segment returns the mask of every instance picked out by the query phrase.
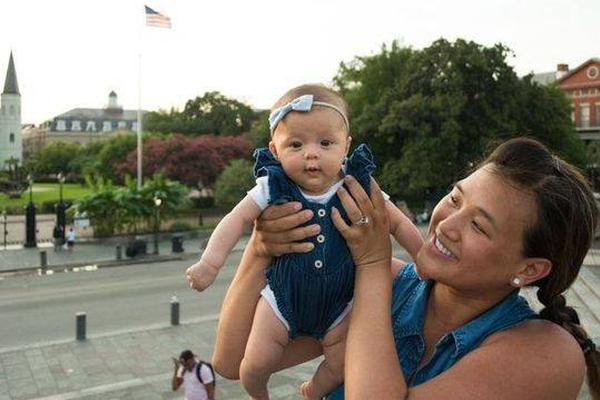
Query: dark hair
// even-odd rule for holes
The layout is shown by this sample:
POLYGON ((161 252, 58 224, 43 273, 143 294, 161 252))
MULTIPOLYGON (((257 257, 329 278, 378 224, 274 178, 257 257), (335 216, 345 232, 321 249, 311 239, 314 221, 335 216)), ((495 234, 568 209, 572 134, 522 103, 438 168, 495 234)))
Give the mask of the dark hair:
POLYGON ((185 350, 179 355, 180 360, 188 361, 189 359, 193 359, 194 357, 194 355, 192 351, 190 350, 185 350))
POLYGON ((581 324, 576 311, 571 307, 566 305, 566 300, 563 294, 576 279, 585 256, 592 242, 598 219, 598 210, 590 187, 586 179, 578 169, 554 155, 540 142, 527 138, 517 138, 506 141, 496 148, 482 165, 490 165, 493 172, 498 174, 509 183, 533 195, 537 206, 537 214, 532 225, 524 230, 523 251, 525 257, 540 257, 548 259, 552 264, 552 269, 548 276, 531 284, 538 287, 537 296, 544 307, 541 311, 540 316, 561 326, 574 336, 584 351, 587 368, 588 383, 594 399, 600 399, 600 378, 599 374, 600 356, 581 324))
POLYGON ((291 101, 300 96, 309 94, 313 94, 314 101, 318 101, 330 103, 338 107, 343 113, 348 120, 348 107, 346 103, 339 93, 321 84, 305 84, 288 90, 282 97, 278 99, 271 109, 271 111, 291 101))

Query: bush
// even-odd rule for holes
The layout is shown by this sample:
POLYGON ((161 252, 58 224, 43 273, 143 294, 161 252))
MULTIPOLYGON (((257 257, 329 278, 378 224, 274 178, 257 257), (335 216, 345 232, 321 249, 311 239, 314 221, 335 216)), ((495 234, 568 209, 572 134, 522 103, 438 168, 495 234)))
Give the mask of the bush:
POLYGON ((200 197, 198 198, 194 198, 193 201, 194 208, 202 209, 205 208, 210 208, 214 207, 215 203, 215 201, 214 197, 200 197))
POLYGON ((179 221, 175 221, 177 222, 172 223, 169 229, 170 232, 179 232, 193 230, 194 228, 192 225, 186 222, 179 221))
POLYGON ((215 185, 215 203, 221 205, 233 205, 240 201, 245 196, 247 191, 253 187, 255 183, 253 176, 253 163, 247 160, 240 159, 232 161, 218 178, 215 185))

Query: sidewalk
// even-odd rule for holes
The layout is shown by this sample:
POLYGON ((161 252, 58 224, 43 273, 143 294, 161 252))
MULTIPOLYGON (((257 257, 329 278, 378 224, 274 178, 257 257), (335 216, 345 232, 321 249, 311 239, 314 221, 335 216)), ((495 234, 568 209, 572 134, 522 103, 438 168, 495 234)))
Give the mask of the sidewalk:
MULTIPOLYGON (((73 251, 62 250, 55 253, 52 243, 39 243, 37 248, 24 248, 20 246, 10 246, 5 250, 0 244, 0 272, 41 268, 41 252, 46 251, 48 268, 59 270, 69 267, 85 265, 104 264, 110 264, 117 261, 117 245, 121 245, 122 262, 130 264, 142 258, 138 257, 132 259, 125 256, 126 238, 118 240, 109 240, 97 241, 77 242, 73 251)), ((157 257, 152 254, 154 247, 153 237, 149 237, 147 244, 147 254, 143 259, 147 261, 161 261, 173 257, 183 257, 199 253, 201 243, 209 236, 210 231, 204 232, 200 231, 197 238, 184 238, 184 253, 172 253, 171 234, 162 234, 159 243, 159 253, 161 257, 157 257)), ((239 245, 244 245, 246 240, 241 240, 239 245)))
MULTIPOLYGON (((182 350, 190 348, 202 359, 209 360, 214 345, 217 317, 210 316, 196 322, 180 326, 136 331, 89 339, 83 342, 71 342, 45 345, 10 351, 0 351, 0 400, 19 400, 32 399, 55 400, 80 399, 90 400, 111 399, 181 399, 183 395, 182 389, 176 393, 171 391, 170 384, 173 368, 171 357, 177 357, 182 350)), ((317 360, 274 375, 269 384, 272 399, 297 399, 297 390, 301 382, 311 376, 318 364, 317 360)), ((239 382, 227 380, 218 376, 216 387, 218 400, 245 399, 245 394, 239 382)))

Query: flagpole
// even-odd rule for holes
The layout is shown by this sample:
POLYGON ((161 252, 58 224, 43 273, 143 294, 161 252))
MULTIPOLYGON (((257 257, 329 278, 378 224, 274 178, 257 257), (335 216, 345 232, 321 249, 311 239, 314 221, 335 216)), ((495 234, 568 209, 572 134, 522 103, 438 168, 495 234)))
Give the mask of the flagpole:
POLYGON ((142 80, 141 76, 142 62, 142 57, 141 52, 138 55, 138 59, 139 63, 138 68, 138 99, 137 122, 137 189, 141 191, 142 185, 142 121, 141 112, 142 80))

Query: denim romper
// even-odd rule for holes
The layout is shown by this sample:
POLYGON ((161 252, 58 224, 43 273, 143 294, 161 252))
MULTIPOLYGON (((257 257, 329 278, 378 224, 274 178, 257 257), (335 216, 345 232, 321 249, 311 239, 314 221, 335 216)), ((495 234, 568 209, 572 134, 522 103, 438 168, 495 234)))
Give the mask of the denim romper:
MULTIPOLYGON (((287 254, 275 259, 272 265, 267 268, 266 275, 269 286, 273 292, 280 312, 290 325, 288 334, 290 339, 300 335, 322 339, 327 330, 346 307, 353 295, 354 281, 354 265, 348 248, 344 239, 334 226, 330 215, 332 207, 336 207, 346 222, 350 222, 337 195, 333 196, 325 205, 308 201, 294 182, 286 176, 281 165, 268 149, 256 149, 254 173, 255 177, 268 176, 269 196, 269 204, 280 204, 290 201, 297 201, 302 203, 303 208, 313 210, 313 218, 304 225, 319 224, 321 228, 319 235, 307 239, 315 245, 313 252, 301 254, 297 253, 287 254)), ((369 194, 370 176, 375 167, 371 151, 366 145, 360 144, 347 160, 345 166, 345 173, 353 176, 369 194)))
MULTIPOLYGON (((396 350, 399 358, 404 377, 409 387, 416 386, 433 378, 450 368, 464 356, 477 348, 489 335, 511 327, 526 320, 538 318, 537 314, 530 308, 526 300, 515 290, 502 301, 466 324, 450 332, 439 340, 431 357, 424 366, 418 367, 425 350, 425 344, 423 334, 423 327, 428 297, 433 281, 420 281, 415 271, 414 265, 409 264, 400 271, 393 284, 392 303, 392 324, 396 350)), ((328 396, 328 400, 338 400, 344 398, 343 385, 328 396)))

